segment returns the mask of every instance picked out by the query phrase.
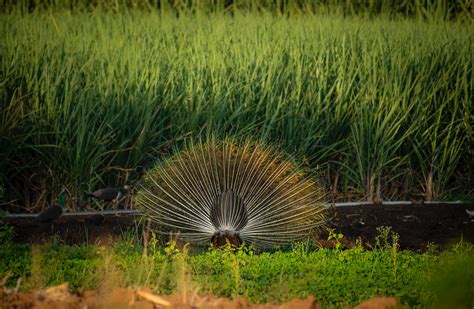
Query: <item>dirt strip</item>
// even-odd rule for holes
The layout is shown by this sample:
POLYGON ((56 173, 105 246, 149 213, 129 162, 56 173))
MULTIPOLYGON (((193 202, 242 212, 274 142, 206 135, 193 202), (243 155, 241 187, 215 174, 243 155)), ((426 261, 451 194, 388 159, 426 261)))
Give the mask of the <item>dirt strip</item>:
MULTIPOLYGON (((14 308, 18 309, 29 308, 55 309, 66 308, 72 309, 97 308, 134 308, 139 309, 170 308, 191 309, 195 308, 250 309, 318 309, 323 308, 314 296, 303 299, 294 299, 282 304, 253 304, 241 296, 233 299, 215 297, 211 295, 200 295, 196 292, 191 293, 168 295, 156 295, 148 289, 133 290, 129 288, 115 288, 107 293, 100 295, 92 291, 75 294, 69 292, 67 284, 63 284, 49 289, 27 293, 19 293, 5 289, 0 292, 0 309, 14 308)), ((396 298, 390 297, 378 297, 361 303, 353 308, 362 309, 407 308, 400 304, 396 298)))
MULTIPOLYGON (((442 248, 449 246, 461 240, 474 242, 474 217, 468 213, 474 210, 474 204, 454 205, 450 204, 420 205, 366 205, 339 207, 334 209, 334 217, 328 226, 336 232, 344 235, 343 242, 348 247, 353 246, 358 238, 362 239, 363 243, 373 245, 375 238, 378 234, 377 228, 381 226, 391 226, 393 231, 400 235, 399 244, 402 249, 426 250, 428 244, 435 244, 442 248)), ((63 216, 51 225, 33 225, 33 218, 10 218, 9 221, 14 228, 16 241, 33 243, 43 241, 53 236, 67 244, 93 243, 105 245, 111 243, 131 227, 136 227, 135 220, 140 217, 135 214, 109 215, 102 216, 90 213, 82 216, 63 216)), ((329 233, 323 231, 317 241, 323 246, 331 247, 334 243, 325 241, 329 233)))

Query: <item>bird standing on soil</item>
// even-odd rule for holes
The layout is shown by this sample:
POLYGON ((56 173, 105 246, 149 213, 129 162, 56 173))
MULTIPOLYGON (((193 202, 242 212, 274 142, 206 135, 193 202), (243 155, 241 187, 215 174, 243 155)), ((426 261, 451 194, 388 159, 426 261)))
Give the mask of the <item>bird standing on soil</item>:
POLYGON ((66 191, 64 188, 60 193, 58 199, 58 203, 54 204, 50 207, 45 210, 38 215, 33 222, 37 224, 43 225, 50 224, 60 217, 62 215, 66 200, 66 191))
POLYGON ((126 185, 121 188, 113 188, 111 187, 99 189, 95 191, 86 193, 87 197, 91 197, 108 202, 110 202, 114 201, 118 204, 123 198, 125 198, 129 191, 130 191, 131 187, 127 185, 126 185))
POLYGON ((257 143, 247 142, 239 144, 231 140, 220 142, 214 140, 207 143, 191 144, 179 153, 148 171, 145 175, 136 196, 135 202, 151 220, 169 229, 163 233, 175 230, 186 241, 205 244, 211 242, 216 248, 228 244, 239 246, 244 242, 263 248, 287 244, 310 236, 313 230, 327 222, 329 205, 323 202, 324 194, 323 189, 290 160, 286 159, 279 153, 257 143))

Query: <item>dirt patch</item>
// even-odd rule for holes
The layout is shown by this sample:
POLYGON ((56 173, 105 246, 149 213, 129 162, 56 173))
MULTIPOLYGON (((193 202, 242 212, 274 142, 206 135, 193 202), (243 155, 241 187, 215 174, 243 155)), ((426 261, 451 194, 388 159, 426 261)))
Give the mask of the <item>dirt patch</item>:
POLYGON ((14 229, 14 239, 19 242, 36 243, 47 241, 53 237, 65 244, 71 245, 87 243, 103 245, 113 244, 116 239, 121 236, 132 227, 136 227, 136 222, 137 216, 133 215, 121 215, 119 216, 111 215, 103 217, 100 221, 91 220, 91 216, 68 217, 66 216, 61 217, 52 224, 48 224, 38 225, 33 223, 33 219, 27 218, 17 218, 9 221, 14 229))
MULTIPOLYGON (((353 246, 359 237, 365 244, 374 244, 375 238, 378 234, 377 228, 381 226, 391 226, 393 231, 400 235, 399 242, 401 249, 425 250, 429 243, 435 244, 443 248, 461 240, 474 242, 474 218, 471 218, 466 210, 474 211, 474 205, 458 205, 442 204, 440 205, 389 205, 378 206, 374 205, 339 207, 335 209, 335 216, 330 225, 335 231, 344 235, 343 243, 348 247, 353 246)), ((32 219, 16 219, 10 221, 14 228, 16 241, 32 243, 40 242, 53 236, 66 244, 94 243, 104 245, 109 244, 131 227, 137 227, 135 222, 137 217, 133 215, 110 215, 95 221, 94 216, 74 217, 61 217, 52 225, 39 226, 32 224, 32 219)), ((328 234, 324 231, 319 238, 321 246, 330 247, 335 243, 326 241, 328 234)))
POLYGON ((404 308, 404 309, 409 307, 407 306, 401 305, 397 299, 393 297, 379 297, 365 301, 358 305, 353 308, 356 309, 369 309, 388 308, 397 308, 399 309, 404 308))
MULTIPOLYGON (((195 293, 183 295, 184 294, 164 295, 156 295, 149 289, 134 290, 127 288, 116 288, 106 295, 99 295, 91 291, 87 291, 83 293, 75 294, 68 292, 67 285, 65 284, 59 286, 50 288, 44 291, 37 291, 29 293, 17 293, 11 290, 3 290, 0 294, 0 308, 15 308, 19 309, 24 308, 42 308, 46 309, 61 308, 69 308, 73 309, 78 308, 135 308, 139 309, 170 308, 188 309, 195 308, 204 308, 257 309, 271 309, 275 308, 286 309, 318 309, 322 307, 313 295, 305 299, 294 299, 288 302, 281 304, 253 304, 241 296, 234 299, 222 298, 218 298, 211 295, 199 295, 195 293)), ((395 297, 380 297, 363 302, 354 308, 360 309, 385 308, 404 308, 395 297)))
MULTIPOLYGON (((474 243, 474 218, 471 218, 466 210, 474 210, 474 205, 446 205, 406 205, 378 206, 372 205, 352 207, 340 207, 336 209, 336 215, 331 224, 332 228, 344 235, 347 247, 353 246, 359 237, 365 243, 373 245, 378 234, 377 228, 384 226, 389 226, 400 236, 399 243, 401 249, 425 250, 430 243, 442 248, 447 247, 462 240, 474 243)), ((327 239, 327 234, 323 233, 321 239, 327 239)))

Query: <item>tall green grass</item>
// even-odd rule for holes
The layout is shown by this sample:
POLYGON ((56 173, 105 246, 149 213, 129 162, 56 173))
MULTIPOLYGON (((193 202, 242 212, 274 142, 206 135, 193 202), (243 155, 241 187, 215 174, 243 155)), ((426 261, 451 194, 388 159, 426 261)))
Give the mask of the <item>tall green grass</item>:
POLYGON ((469 0, 416 0, 412 1, 400 0, 298 0, 228 0, 222 1, 208 0, 98 0, 0 0, 0 12, 9 12, 13 11, 30 12, 40 10, 72 10, 93 11, 99 9, 117 12, 130 9, 146 11, 159 11, 165 13, 170 13, 178 16, 182 14, 208 14, 221 13, 233 15, 237 12, 255 12, 275 15, 332 14, 347 16, 360 15, 368 17, 382 16, 386 18, 411 17, 428 20, 471 20, 474 12, 474 4, 469 0))
POLYGON ((16 8, 0 15, 0 114, 0 186, 4 187, 3 201, 12 209, 34 210, 49 203, 65 184, 74 198, 71 208, 83 207, 83 191, 101 186, 136 182, 142 171, 184 139, 215 135, 246 136, 275 143, 323 177, 336 199, 397 199, 414 198, 437 199, 449 196, 453 190, 473 194, 473 71, 474 29, 469 22, 428 21, 421 19, 389 19, 381 16, 370 19, 358 15, 344 18, 342 14, 292 14, 279 16, 264 10, 236 11, 232 14, 180 14, 179 18, 171 11, 122 9, 116 12, 103 9, 77 10, 47 8, 26 13, 16 8))

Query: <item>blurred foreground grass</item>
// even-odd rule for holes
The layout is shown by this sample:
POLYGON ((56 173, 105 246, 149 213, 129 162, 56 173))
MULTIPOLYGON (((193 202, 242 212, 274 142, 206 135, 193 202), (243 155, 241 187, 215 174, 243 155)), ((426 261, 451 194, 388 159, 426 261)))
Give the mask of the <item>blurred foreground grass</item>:
POLYGON ((295 297, 306 297, 314 294, 324 306, 340 307, 359 303, 363 300, 382 295, 394 296, 412 307, 428 307, 453 308, 459 305, 472 307, 474 291, 473 246, 462 242, 441 253, 431 248, 425 253, 398 250, 397 237, 386 233, 375 248, 366 251, 362 246, 347 250, 315 248, 309 244, 296 244, 290 249, 283 249, 270 252, 257 252, 247 247, 237 250, 201 250, 190 252, 187 247, 179 247, 172 241, 165 248, 152 239, 144 252, 141 243, 126 237, 111 247, 89 245, 69 246, 53 243, 33 246, 8 242, 0 245, 0 278, 8 272, 14 273, 9 282, 14 285, 18 276, 22 276, 22 290, 28 290, 42 288, 67 282, 75 290, 93 289, 105 293, 118 286, 138 287, 148 286, 160 293, 200 292, 229 297, 244 296, 257 303, 286 301, 295 297))

